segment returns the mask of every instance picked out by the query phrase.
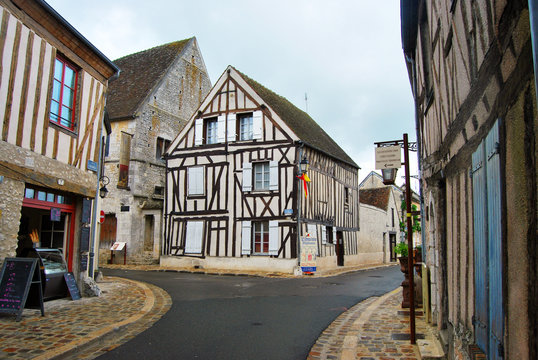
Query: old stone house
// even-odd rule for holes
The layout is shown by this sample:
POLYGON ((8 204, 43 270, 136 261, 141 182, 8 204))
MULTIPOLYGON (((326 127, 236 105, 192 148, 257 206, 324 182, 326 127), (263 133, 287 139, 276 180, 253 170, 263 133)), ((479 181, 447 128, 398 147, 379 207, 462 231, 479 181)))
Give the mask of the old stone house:
MULTIPOLYGON (((100 261, 105 264, 111 257, 110 248, 114 241, 126 242, 127 263, 140 263, 157 262, 160 254, 161 223, 165 183, 165 163, 162 156, 172 140, 204 99, 211 86, 209 78, 196 38, 195 37, 159 46, 117 59, 114 63, 122 70, 119 78, 111 83, 107 100, 107 108, 112 128, 109 145, 105 150, 105 174, 109 180, 109 194, 104 200, 105 220, 101 227, 100 248, 100 261)), ((123 261, 123 255, 119 255, 118 261, 123 261)))
POLYGON ((538 333, 537 158, 536 135, 538 131, 536 104, 536 73, 532 65, 537 63, 538 15, 535 1, 441 1, 403 0, 401 4, 402 42, 415 103, 424 212, 423 229, 425 233, 426 261, 431 273, 430 285, 432 318, 447 346, 449 359, 485 358, 491 359, 538 359, 538 333))
POLYGON ((317 269, 325 270, 344 265, 357 265, 360 259, 357 246, 359 221, 358 184, 358 166, 319 126, 311 117, 286 100, 230 66, 226 69, 199 108, 173 142, 166 154, 167 166, 167 184, 164 215, 165 225, 162 264, 172 266, 235 269, 298 273, 298 257, 304 263, 307 254, 317 258, 317 269), (310 165, 307 174, 311 181, 306 184, 307 197, 298 177, 300 161, 307 159, 310 165), (309 251, 299 243, 299 236, 309 238, 309 251))
POLYGON ((400 222, 402 219, 401 206, 402 192, 400 188, 395 185, 383 185, 381 175, 373 171, 359 184, 360 218, 359 245, 359 253, 367 255, 364 260, 365 263, 387 263, 397 261, 394 249, 397 243, 401 241, 400 222))
POLYGON ((28 249, 39 248, 59 249, 65 258, 68 270, 80 279, 93 264, 89 258, 94 252, 92 231, 95 227, 96 194, 98 190, 102 141, 104 132, 104 107, 108 81, 117 74, 118 68, 44 1, 0 0, 0 7, 0 64, 0 105, 1 127, 0 151, 2 155, 0 162, 0 259, 28 254, 28 249))

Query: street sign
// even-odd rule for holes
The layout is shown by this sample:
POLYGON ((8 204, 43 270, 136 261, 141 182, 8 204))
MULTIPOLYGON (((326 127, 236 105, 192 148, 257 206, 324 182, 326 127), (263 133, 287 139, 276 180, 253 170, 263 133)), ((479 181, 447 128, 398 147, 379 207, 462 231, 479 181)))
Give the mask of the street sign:
POLYGON ((397 146, 379 147, 375 147, 375 169, 380 169, 401 168, 401 150, 400 146, 396 145, 397 146))
POLYGON ((100 224, 104 223, 105 219, 105 214, 103 210, 101 210, 100 213, 100 224))

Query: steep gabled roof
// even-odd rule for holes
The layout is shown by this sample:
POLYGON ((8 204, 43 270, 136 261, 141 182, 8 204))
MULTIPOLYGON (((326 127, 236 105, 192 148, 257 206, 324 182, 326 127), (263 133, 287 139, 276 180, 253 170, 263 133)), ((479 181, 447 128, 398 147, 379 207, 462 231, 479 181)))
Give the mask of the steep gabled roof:
POLYGON ((132 117, 136 112, 143 101, 159 82, 164 75, 189 42, 195 38, 191 38, 162 45, 117 59, 114 62, 121 70, 119 78, 109 83, 107 102, 107 109, 111 120, 132 117))
POLYGON ((369 189, 363 189, 359 190, 359 199, 360 203, 373 206, 388 212, 388 207, 390 191, 390 187, 386 187, 369 189))
POLYGON ((306 112, 299 109, 285 98, 273 92, 241 72, 234 68, 242 77, 247 83, 278 115, 306 145, 323 152, 335 158, 355 167, 360 168, 351 158, 306 112))

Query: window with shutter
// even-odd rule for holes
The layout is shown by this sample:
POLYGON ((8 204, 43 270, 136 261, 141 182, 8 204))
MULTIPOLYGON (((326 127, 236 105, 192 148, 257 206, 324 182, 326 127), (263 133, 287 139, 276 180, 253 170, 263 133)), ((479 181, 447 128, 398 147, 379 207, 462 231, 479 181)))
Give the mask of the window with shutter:
POLYGON ((278 221, 269 221, 269 255, 273 255, 276 256, 278 255, 279 245, 279 228, 278 221))
POLYGON ((242 186, 242 190, 245 192, 252 191, 252 164, 248 162, 244 162, 243 165, 242 173, 243 177, 242 182, 243 180, 242 186))
POLYGON ((243 141, 248 140, 252 140, 253 138, 253 116, 252 112, 247 114, 241 114, 238 116, 239 122, 239 140, 243 141))
POLYGON ((260 111, 255 111, 253 114, 253 139, 262 139, 262 131, 263 123, 262 118, 263 120, 262 112, 260 111))
POLYGON ((203 226, 203 221, 188 221, 187 224, 185 244, 185 254, 202 254, 203 226))
POLYGON ((243 221, 242 224, 242 247, 241 254, 244 255, 250 255, 251 253, 251 221, 243 221))
POLYGON ((270 179, 269 184, 269 190, 278 190, 279 170, 279 166, 277 161, 271 161, 269 165, 270 169, 270 173, 269 175, 270 179))
POLYGON ((188 179, 187 178, 188 191, 188 195, 192 196, 193 195, 205 195, 204 183, 205 184, 204 180, 204 176, 205 170, 203 166, 198 166, 196 167, 191 167, 187 169, 188 179))
POLYGON ((195 122, 195 146, 198 146, 203 144, 203 119, 196 119, 195 122))
POLYGON ((222 143, 226 142, 225 141, 226 135, 225 133, 226 129, 226 123, 225 125, 226 120, 226 116, 224 115, 220 115, 218 116, 217 127, 217 142, 222 143))
POLYGON ((254 167, 254 190, 269 190, 270 179, 269 162, 262 162, 260 163, 255 163, 253 169, 254 167))
POLYGON ((232 113, 227 115, 227 129, 228 133, 227 134, 227 141, 230 142, 236 141, 236 114, 232 113))
POLYGON ((254 222, 253 241, 253 254, 264 255, 269 255, 269 238, 270 240, 269 231, 269 222, 265 221, 260 222, 254 222))

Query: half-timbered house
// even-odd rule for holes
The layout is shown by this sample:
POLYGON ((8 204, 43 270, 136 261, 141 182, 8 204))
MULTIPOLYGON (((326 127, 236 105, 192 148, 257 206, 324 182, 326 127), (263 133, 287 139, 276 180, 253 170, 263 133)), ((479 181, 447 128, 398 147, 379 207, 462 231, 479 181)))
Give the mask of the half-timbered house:
MULTIPOLYGON (((211 83, 196 39, 194 37, 158 46, 113 61, 121 70, 119 78, 110 84, 107 106, 112 128, 109 147, 105 148, 105 173, 110 182, 109 193, 103 203, 105 217, 100 238, 100 259, 103 264, 111 258, 109 249, 115 241, 126 243, 127 263, 153 263, 159 261, 162 228, 161 224, 165 181, 165 162, 162 157, 167 147, 196 110, 211 88, 211 83)), ((115 257, 123 262, 123 255, 115 257)))
POLYGON ((164 216, 165 224, 162 265, 194 267, 295 272, 298 262, 298 234, 317 239, 317 265, 320 270, 358 263, 357 239, 359 226, 358 177, 359 167, 312 118, 285 99, 230 66, 224 72, 189 122, 172 143, 166 155, 167 165, 167 181, 164 216), (298 162, 304 158, 309 161, 307 197, 298 178, 298 162))
POLYGON ((472 1, 402 0, 401 4, 402 42, 415 104, 417 137, 421 175, 426 263, 431 275, 426 293, 431 293, 430 303, 426 303, 448 349, 448 359, 538 359, 538 248, 537 145, 538 21, 537 2, 521 0, 505 1, 494 0, 472 1))
POLYGON ((93 254, 90 230, 95 228, 92 200, 96 198, 104 119, 105 96, 109 80, 117 74, 118 68, 111 62, 44 1, 0 0, 0 7, 0 106, 1 128, 0 151, 2 155, 0 162, 0 258, 24 255, 29 248, 38 247, 60 249, 66 258, 68 270, 83 277, 88 266, 88 256, 93 254))

